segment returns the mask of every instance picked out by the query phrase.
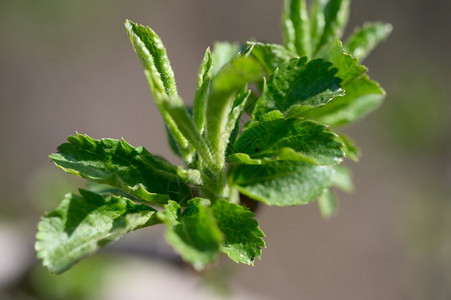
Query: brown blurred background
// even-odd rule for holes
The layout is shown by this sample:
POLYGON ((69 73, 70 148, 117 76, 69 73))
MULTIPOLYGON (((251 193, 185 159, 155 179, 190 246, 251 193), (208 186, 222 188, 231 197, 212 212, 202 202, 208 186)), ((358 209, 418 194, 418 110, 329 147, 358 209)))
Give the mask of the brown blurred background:
MULTIPOLYGON (((34 258, 33 244, 36 225, 43 212, 54 208, 65 193, 83 184, 53 167, 46 157, 76 131, 95 137, 124 138, 134 146, 141 145, 180 164, 168 147, 162 120, 152 100, 140 65, 127 38, 123 25, 126 18, 152 27, 163 39, 174 69, 180 93, 188 104, 192 101, 197 69, 206 47, 218 40, 242 42, 250 38, 281 43, 280 14, 282 1, 266 0, 177 0, 156 1, 80 0, 75 1, 39 0, 0 0, 0 299, 179 299, 211 299, 218 297, 233 299, 451 299, 451 173, 450 36, 451 2, 443 0, 354 0, 346 36, 365 21, 383 21, 392 23, 395 29, 389 39, 375 50, 364 63, 370 68, 370 75, 386 89, 388 95, 381 109, 345 130, 358 142, 364 154, 359 164, 349 163, 354 172, 356 189, 352 195, 340 194, 340 214, 327 222, 321 218, 315 204, 293 208, 262 208, 257 217, 266 235, 267 247, 255 267, 239 266, 231 262, 202 278, 184 269, 156 261, 145 254, 150 244, 162 244, 163 228, 149 228, 135 233, 81 264, 61 277, 49 277, 34 258), (127 250, 133 244, 135 256, 114 254, 112 249, 127 250)), ((168 251, 163 244, 159 251, 168 251)))

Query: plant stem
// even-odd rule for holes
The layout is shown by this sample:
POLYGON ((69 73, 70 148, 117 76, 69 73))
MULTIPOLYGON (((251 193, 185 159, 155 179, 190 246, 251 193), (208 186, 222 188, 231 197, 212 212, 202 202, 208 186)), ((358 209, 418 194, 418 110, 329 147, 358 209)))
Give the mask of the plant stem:
POLYGON ((212 200, 213 202, 217 199, 224 198, 228 199, 230 196, 230 191, 229 186, 227 180, 227 175, 225 169, 222 169, 216 172, 213 172, 209 169, 202 169, 202 180, 204 184, 203 189, 203 196, 212 200))

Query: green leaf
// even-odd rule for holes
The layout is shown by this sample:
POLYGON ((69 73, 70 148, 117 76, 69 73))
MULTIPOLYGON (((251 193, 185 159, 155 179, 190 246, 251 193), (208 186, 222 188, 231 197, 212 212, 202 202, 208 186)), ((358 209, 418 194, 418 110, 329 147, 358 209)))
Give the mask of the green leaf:
MULTIPOLYGON (((212 92, 214 96, 221 95, 229 95, 241 90, 246 84, 255 81, 259 79, 263 76, 263 71, 260 66, 258 62, 253 58, 249 57, 238 56, 232 60, 229 64, 225 65, 215 76, 212 84, 213 88, 212 92)), ((218 102, 216 101, 209 101, 212 102, 218 102)))
POLYGON ((265 243, 263 239, 264 234, 258 226, 258 222, 254 219, 255 214, 240 205, 234 204, 222 199, 218 199, 211 207, 214 216, 220 229, 224 235, 224 242, 220 249, 220 251, 228 255, 233 261, 253 265, 255 258, 261 258, 262 248, 265 247, 265 243))
MULTIPOLYGON (((175 124, 177 128, 190 143, 190 145, 197 151, 199 155, 205 162, 210 167, 214 164, 213 157, 207 144, 203 137, 196 126, 193 119, 189 113, 186 107, 178 96, 171 96, 179 99, 175 101, 175 99, 163 102, 163 106, 168 115, 173 119, 175 124)), ((194 151, 190 151, 190 158, 194 155, 194 151)))
POLYGON ((327 104, 328 103, 324 103, 317 106, 305 105, 298 104, 291 107, 286 111, 285 116, 287 119, 296 118, 304 118, 310 110, 313 110, 318 109, 323 106, 327 104))
MULTIPOLYGON (((146 72, 150 74, 152 92, 160 94, 164 94, 168 96, 173 95, 177 95, 177 90, 173 71, 170 65, 166 50, 160 38, 151 28, 136 24, 131 21, 127 20, 125 26, 131 42, 136 53, 140 59, 146 72)), ((159 98, 155 95, 156 98, 159 98)))
POLYGON ((320 212, 323 218, 329 219, 330 218, 337 214, 338 210, 338 205, 337 200, 335 196, 330 190, 331 189, 325 189, 323 193, 318 199, 318 204, 320 212))
POLYGON ((251 94, 250 90, 243 89, 243 91, 236 95, 231 111, 228 117, 225 133, 224 139, 229 141, 227 147, 227 154, 234 152, 233 146, 238 136, 240 128, 240 121, 242 113, 247 103, 248 98, 251 94))
POLYGON ((284 117, 284 115, 278 110, 274 110, 262 115, 259 119, 259 121, 251 120, 247 123, 246 123, 244 129, 243 127, 243 131, 250 127, 254 126, 255 124, 259 124, 256 122, 265 122, 277 120, 285 118, 284 117))
POLYGON ((105 197, 88 191, 80 190, 81 196, 73 194, 67 194, 58 208, 44 216, 38 226, 37 241, 35 246, 38 258, 42 259, 44 264, 52 273, 62 273, 83 258, 94 253, 100 248, 111 242, 116 240, 131 231, 144 227, 154 225, 160 222, 156 217, 156 211, 145 205, 136 205, 127 198, 111 196, 105 197))
POLYGON ((346 92, 346 86, 351 82, 356 79, 360 77, 367 72, 367 68, 363 65, 359 65, 359 61, 355 58, 344 51, 342 42, 336 36, 335 39, 329 43, 326 53, 326 59, 333 64, 333 66, 339 71, 334 75, 342 79, 341 86, 346 92))
POLYGON ((322 164, 335 164, 341 161, 344 154, 341 149, 342 145, 335 141, 336 135, 328 130, 325 126, 309 120, 301 119, 287 119, 282 118, 273 120, 256 122, 246 128, 235 144, 235 148, 236 152, 248 154, 252 158, 270 157, 282 148, 291 148, 305 156, 313 159, 322 164))
POLYGON ((348 53, 357 58, 361 61, 381 42, 385 40, 392 31, 392 25, 387 23, 377 22, 372 23, 368 23, 364 24, 362 28, 357 28, 353 34, 346 40, 345 44, 345 48, 348 53))
POLYGON ((199 271, 218 258, 220 247, 223 241, 223 236, 216 223, 216 221, 209 208, 210 202, 209 200, 197 198, 188 201, 188 207, 182 212, 181 207, 175 202, 171 201, 165 206, 165 210, 158 213, 158 217, 166 224, 167 228, 166 236, 168 241, 182 257, 186 261, 192 264, 199 271))
POLYGON ((331 179, 334 186, 337 187, 343 191, 350 193, 354 190, 354 186, 352 180, 352 174, 349 168, 345 167, 346 166, 338 165, 340 166, 335 166, 333 175, 332 175, 331 179))
MULTIPOLYGON (((208 162, 212 163, 212 156, 205 141, 201 135, 200 131, 191 118, 194 112, 190 107, 185 107, 181 101, 179 101, 176 105, 171 104, 177 101, 169 101, 169 103, 165 103, 163 106, 169 116, 175 120, 174 124, 179 132, 183 134, 190 143, 189 147, 186 149, 188 157, 193 158, 195 153, 196 148, 201 153, 201 157, 208 162)), ((165 126, 169 145, 172 151, 178 156, 183 157, 176 141, 168 126, 165 126)), ((193 167, 193 160, 188 163, 188 167, 193 167)), ((202 120, 198 119, 199 122, 205 122, 202 120)), ((195 112, 199 115, 199 112, 195 112)))
POLYGON ((234 57, 238 55, 240 50, 240 46, 238 43, 222 42, 216 42, 213 47, 212 60, 213 64, 212 69, 212 74, 213 76, 217 74, 219 70, 223 68, 227 64, 231 62, 234 57))
POLYGON ((268 74, 272 74, 276 69, 281 64, 296 56, 296 55, 288 50, 284 47, 280 45, 276 44, 267 44, 256 42, 248 42, 248 44, 251 48, 251 52, 254 57, 262 64, 268 74))
POLYGON ((313 54, 316 54, 316 48, 322 36, 324 29, 325 23, 324 8, 329 0, 312 0, 309 12, 311 42, 313 54))
POLYGON ((167 137, 167 140, 170 147, 173 152, 173 153, 182 158, 183 158, 178 145, 173 135, 167 125, 165 123, 165 129, 167 137))
POLYGON ((230 128, 228 128, 229 115, 233 106, 235 95, 245 87, 247 83, 256 82, 263 76, 263 71, 258 62, 254 59, 250 57, 236 57, 233 61, 222 68, 216 75, 212 83, 212 92, 207 102, 206 119, 206 132, 211 150, 212 149, 215 160, 220 169, 223 168, 225 152, 228 144, 228 132, 230 128))
POLYGON ((384 90, 379 86, 377 82, 370 80, 367 75, 364 75, 354 81, 346 87, 346 94, 342 97, 338 97, 324 106, 313 109, 308 112, 304 117, 313 119, 325 124, 333 126, 343 125, 357 120, 371 112, 381 105, 385 95, 384 90))
POLYGON ((188 186, 177 177, 177 168, 162 158, 152 155, 142 147, 135 148, 123 140, 106 139, 98 140, 93 139, 86 135, 68 136, 69 143, 64 143, 58 147, 58 153, 50 154, 50 159, 60 168, 68 173, 82 177, 95 182, 108 184, 125 192, 139 199, 155 205, 163 205, 170 199, 180 202, 185 201, 190 194, 188 186))
POLYGON ((231 164, 244 164, 257 165, 268 164, 278 160, 301 161, 308 162, 314 164, 319 164, 319 162, 309 157, 290 148, 280 148, 270 156, 266 156, 257 158, 254 156, 251 157, 249 154, 241 153, 236 153, 232 154, 227 157, 227 161, 231 164))
POLYGON ((307 5, 305 0, 285 0, 284 5, 284 9, 282 17, 282 24, 285 43, 286 48, 296 53, 300 56, 311 55, 311 48, 309 18, 307 10, 307 5))
POLYGON ((339 136, 335 139, 342 144, 342 148, 346 158, 348 158, 356 162, 358 162, 361 155, 360 149, 357 146, 353 140, 343 134, 339 133, 337 133, 338 135, 339 136))
POLYGON ((270 164, 260 165, 241 165, 236 168, 232 175, 233 182, 242 194, 244 194, 253 199, 262 201, 269 205, 282 206, 291 206, 309 203, 321 195, 324 189, 332 185, 331 176, 333 171, 331 167, 327 166, 322 166, 300 161, 277 161, 270 164))
POLYGON ((135 202, 137 202, 140 200, 135 197, 127 193, 126 193, 119 189, 113 187, 107 184, 104 184, 91 181, 88 181, 86 184, 85 190, 104 196, 104 197, 109 196, 119 196, 124 197, 131 200, 135 202))
POLYGON ((314 44, 314 53, 318 53, 324 45, 328 44, 335 36, 341 37, 345 27, 348 20, 350 0, 324 0, 326 1, 319 0, 320 4, 316 6, 323 11, 315 11, 315 13, 322 13, 324 17, 319 19, 323 19, 324 23, 322 27, 322 32, 316 32, 316 34, 321 34, 318 42, 315 48, 314 44))
POLYGON ((136 24, 128 20, 124 23, 133 47, 137 55, 142 62, 147 80, 157 106, 161 113, 167 127, 176 142, 184 160, 188 165, 192 162, 194 153, 185 136, 179 130, 175 122, 164 108, 164 102, 171 101, 176 101, 170 105, 180 105, 180 99, 177 95, 177 90, 174 75, 164 46, 160 38, 151 28, 136 24))
POLYGON ((321 59, 312 60, 307 62, 307 56, 300 58, 295 58, 281 65, 271 76, 264 87, 263 92, 256 104, 253 115, 254 119, 258 119, 262 115, 271 110, 278 110, 284 112, 294 105, 299 104, 313 106, 321 105, 342 94, 340 87, 341 78, 334 76, 337 70, 331 67, 331 63, 325 61, 321 59))
POLYGON ((199 132, 202 134, 204 129, 205 121, 205 112, 209 89, 212 76, 212 59, 209 47, 207 49, 198 72, 196 87, 196 91, 194 99, 193 114, 194 122, 199 132))

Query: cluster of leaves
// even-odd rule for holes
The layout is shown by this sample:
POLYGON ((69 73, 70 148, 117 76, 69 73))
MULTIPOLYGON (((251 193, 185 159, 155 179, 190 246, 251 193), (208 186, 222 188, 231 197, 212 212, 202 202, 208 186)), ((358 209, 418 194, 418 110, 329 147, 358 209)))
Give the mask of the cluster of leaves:
POLYGON ((251 41, 242 49, 237 44, 217 43, 212 54, 207 48, 198 73, 193 110, 187 108, 178 95, 174 77, 165 48, 156 32, 127 20, 125 26, 134 49, 141 61, 155 101, 165 121, 171 146, 186 164, 178 167, 140 147, 135 148, 123 140, 106 139, 96 140, 84 135, 71 136, 50 158, 59 167, 68 173, 83 177, 94 183, 88 190, 80 190, 80 195, 67 194, 59 207, 45 216, 38 226, 36 249, 45 266, 55 273, 63 272, 76 262, 114 240, 133 230, 161 223, 167 226, 167 239, 184 260, 200 270, 217 259, 221 251, 237 262, 251 264, 260 256, 265 243, 254 214, 240 203, 240 194, 269 205, 286 206, 305 204, 317 199, 323 216, 331 216, 336 210, 336 201, 330 190, 332 185, 349 191, 352 186, 349 171, 340 164, 345 157, 358 160, 358 149, 350 139, 330 129, 356 120, 378 107, 384 96, 384 91, 366 75, 367 68, 358 63, 392 30, 388 24, 370 23, 355 31, 343 45, 339 39, 346 23, 349 9, 349 0, 315 0, 308 10, 305 0, 286 0, 283 14, 284 45, 268 44, 251 41), (243 114, 250 115, 243 127, 243 114))

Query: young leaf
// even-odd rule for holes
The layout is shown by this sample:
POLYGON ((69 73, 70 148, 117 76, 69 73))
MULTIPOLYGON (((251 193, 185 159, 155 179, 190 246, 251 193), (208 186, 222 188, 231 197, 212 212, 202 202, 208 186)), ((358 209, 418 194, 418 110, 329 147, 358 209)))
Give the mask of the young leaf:
POLYGON ((209 47, 207 49, 198 72, 196 88, 196 91, 194 99, 193 114, 194 122, 201 135, 204 129, 205 119, 205 112, 208 95, 212 74, 212 59, 209 47))
POLYGON ((364 75, 355 80, 346 87, 346 94, 342 97, 338 97, 324 106, 313 109, 308 112, 304 117, 313 119, 325 124, 333 126, 343 125, 357 120, 379 107, 385 95, 384 90, 379 86, 377 82, 370 80, 367 75, 364 75))
POLYGON ((288 50, 284 47, 280 45, 276 44, 267 44, 256 42, 248 42, 248 44, 251 48, 251 52, 254 57, 262 64, 268 74, 272 74, 278 66, 292 58, 297 55, 288 50))
POLYGON ((345 135, 337 132, 338 136, 335 140, 342 144, 342 148, 346 158, 350 159, 356 162, 358 162, 361 155, 360 149, 359 149, 355 143, 355 142, 345 135))
POLYGON ((231 62, 234 57, 238 55, 240 50, 240 46, 238 43, 222 42, 216 42, 213 48, 212 59, 213 63, 212 70, 212 75, 215 76, 218 72, 221 69, 227 64, 231 62))
POLYGON ((254 263, 254 258, 261 258, 261 248, 265 247, 265 243, 263 239, 264 234, 258 226, 258 222, 254 219, 255 214, 242 206, 228 202, 227 200, 219 199, 211 206, 212 212, 216 219, 218 225, 224 236, 224 243, 220 248, 221 252, 226 253, 233 261, 253 265, 254 263))
POLYGON ((316 48, 321 38, 322 34, 324 30, 325 23, 324 8, 329 0, 313 0, 311 3, 309 13, 310 24, 310 28, 311 42, 313 55, 317 54, 316 53, 316 48))
POLYGON ((58 153, 50 154, 50 159, 59 167, 69 173, 100 183, 104 183, 117 188, 143 201, 156 205, 163 205, 170 199, 180 202, 187 200, 190 193, 188 186, 177 177, 177 168, 161 158, 151 154, 145 149, 141 147, 135 148, 123 140, 106 139, 98 140, 93 139, 86 135, 77 134, 68 138, 69 143, 64 143, 58 147, 58 153))
POLYGON ((38 226, 37 241, 35 246, 38 258, 42 259, 44 264, 52 273, 62 273, 83 258, 94 253, 100 248, 111 242, 116 240, 131 231, 160 223, 156 216, 156 211, 146 205, 136 205, 127 198, 111 196, 106 197, 80 189, 81 196, 73 194, 67 194, 58 208, 44 216, 38 226))
POLYGON ((309 157, 290 148, 280 148, 269 156, 259 157, 257 158, 254 156, 251 157, 249 154, 241 153, 236 153, 232 154, 227 157, 227 161, 231 164, 235 165, 238 164, 258 165, 267 164, 280 160, 295 161, 299 161, 308 162, 314 164, 319 164, 319 162, 310 157, 309 157))
POLYGON ((258 158, 272 156, 282 148, 291 148, 305 156, 313 159, 321 164, 335 164, 341 161, 344 154, 341 149, 342 145, 335 141, 336 135, 328 130, 325 126, 312 121, 301 119, 287 119, 282 118, 273 120, 257 122, 246 128, 235 144, 235 152, 248 154, 251 158, 258 158))
POLYGON ((352 174, 350 170, 346 167, 341 165, 334 167, 334 172, 331 178, 334 186, 342 190, 342 191, 350 193, 354 190, 354 186, 352 180, 352 174))
POLYGON ((332 217, 337 214, 338 208, 338 204, 335 195, 329 190, 331 189, 325 189, 323 193, 319 196, 318 200, 318 204, 320 212, 322 216, 322 217, 327 219, 332 217))
MULTIPOLYGON (((135 51, 142 63, 144 68, 150 75, 152 83, 151 85, 154 89, 154 93, 164 94, 168 96, 173 95, 177 95, 177 90, 173 71, 164 46, 160 38, 151 28, 136 24, 131 21, 127 20, 125 26, 131 42, 135 51)), ((159 98, 155 95, 156 98, 159 98)))
POLYGON ((348 20, 350 0, 319 0, 320 4, 316 6, 323 11, 315 11, 315 13, 322 13, 323 15, 324 25, 320 27, 322 27, 322 31, 318 42, 315 48, 314 44, 314 53, 318 53, 325 44, 326 44, 336 36, 341 37, 345 27, 348 20))
MULTIPOLYGON (((142 62, 147 80, 157 106, 161 113, 167 127, 176 142, 184 160, 188 165, 192 164, 194 152, 192 148, 189 144, 186 138, 177 127, 175 122, 164 108, 164 102, 172 100, 178 102, 177 91, 174 75, 164 46, 160 38, 151 28, 136 24, 128 20, 124 23, 133 47, 137 55, 142 62)), ((170 103, 177 106, 180 103, 170 103)))
POLYGON ((310 36, 309 19, 307 9, 307 5, 305 0, 285 0, 284 5, 284 9, 282 17, 282 24, 285 43, 286 48, 293 52, 296 52, 300 56, 310 56, 312 51, 311 46, 310 36))
MULTIPOLYGON (((191 146, 197 151, 199 155, 205 162, 210 167, 214 165, 212 153, 210 151, 209 147, 196 126, 192 118, 182 100, 177 96, 173 96, 170 98, 179 98, 177 99, 172 99, 168 101, 164 101, 163 104, 164 109, 173 120, 177 128, 190 143, 191 146)), ((192 152, 190 156, 194 155, 192 152)))
POLYGON ((309 203, 317 198, 324 190, 332 185, 331 177, 333 170, 330 166, 322 166, 300 161, 276 161, 270 164, 260 165, 241 165, 236 168, 232 175, 233 182, 242 194, 244 194, 253 199, 262 201, 269 205, 282 206, 291 206, 309 203))
POLYGON ((208 140, 219 169, 223 169, 224 158, 229 136, 227 125, 235 97, 236 93, 243 89, 247 83, 259 80, 263 76, 263 71, 258 63, 255 59, 248 57, 237 57, 229 64, 223 67, 216 75, 212 84, 212 92, 207 102, 206 119, 206 132, 208 140))
POLYGON ((392 31, 392 27, 390 24, 378 22, 373 23, 368 23, 364 24, 362 28, 357 28, 353 34, 346 40, 345 44, 345 48, 348 53, 357 58, 361 61, 381 42, 385 40, 392 31))
MULTIPOLYGON (((338 202, 336 197, 333 192, 329 189, 325 189, 323 193, 319 196, 318 200, 318 204, 320 211, 321 215, 325 218, 330 218, 338 213, 338 202)), ((350 170, 344 166, 334 166, 334 171, 331 177, 332 182, 334 186, 346 192, 352 192, 354 188, 352 181, 352 176, 350 170)))
POLYGON ((331 67, 331 63, 325 61, 321 59, 312 60, 307 62, 307 56, 300 58, 294 58, 280 66, 271 76, 264 87, 263 92, 256 104, 253 115, 254 119, 258 119, 261 115, 273 110, 278 110, 285 112, 294 105, 299 104, 313 106, 321 105, 338 96, 343 94, 340 85, 341 80, 335 76, 337 70, 331 67))
POLYGON ((192 264, 199 271, 218 258, 220 246, 223 241, 223 236, 216 223, 216 221, 209 209, 210 204, 209 200, 197 198, 188 201, 188 207, 182 212, 180 206, 175 202, 171 201, 165 206, 165 210, 158 213, 158 217, 163 220, 167 227, 167 232, 166 236, 168 241, 182 257, 186 261, 192 264))
POLYGON ((183 157, 181 153, 178 145, 175 139, 168 126, 165 123, 165 128, 167 139, 169 146, 173 152, 175 154, 183 159, 183 157))
POLYGON ((233 103, 231 111, 228 117, 225 133, 224 139, 229 141, 228 145, 227 154, 234 152, 233 146, 238 136, 240 128, 239 127, 239 122, 241 118, 242 113, 247 102, 247 100, 251 94, 250 90, 243 89, 243 91, 237 94, 233 103))
POLYGON ((98 194, 104 197, 111 196, 119 196, 124 197, 131 200, 135 202, 139 202, 139 199, 129 194, 124 192, 121 190, 117 188, 115 188, 107 184, 98 183, 93 181, 88 181, 84 190, 98 194))
POLYGON ((359 61, 355 58, 344 51, 342 42, 336 37, 329 44, 325 54, 327 60, 332 63, 334 67, 339 71, 334 75, 342 80, 341 86, 345 91, 348 84, 354 80, 360 77, 367 72, 367 68, 363 65, 359 65, 359 61))

